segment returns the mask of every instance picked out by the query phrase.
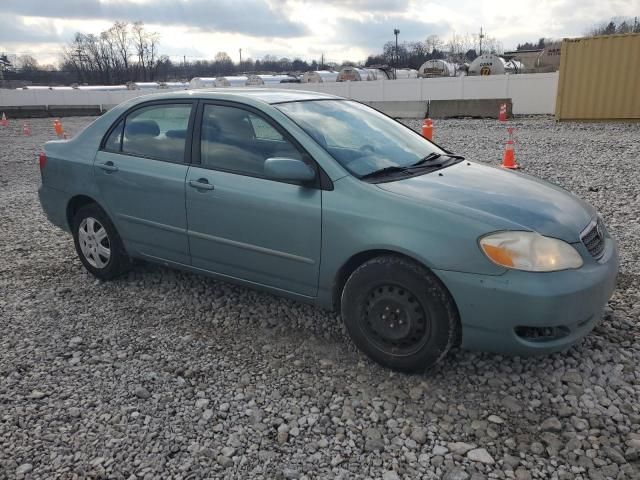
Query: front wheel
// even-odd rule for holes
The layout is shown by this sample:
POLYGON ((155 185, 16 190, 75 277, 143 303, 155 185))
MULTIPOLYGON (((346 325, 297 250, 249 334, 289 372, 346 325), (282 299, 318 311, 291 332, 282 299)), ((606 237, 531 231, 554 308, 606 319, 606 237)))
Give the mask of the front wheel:
POLYGON ((460 324, 456 307, 450 295, 438 278, 421 266, 405 258, 394 256, 383 256, 367 261, 353 272, 346 282, 341 299, 341 313, 347 329, 356 346, 375 361, 384 366, 401 371, 411 372, 424 371, 442 359, 458 339, 460 324))
POLYGON ((90 204, 82 207, 75 214, 73 221, 73 234, 76 251, 81 261, 87 270, 101 280, 110 280, 125 272, 131 263, 125 251, 119 236, 115 228, 106 213, 96 204, 90 204))

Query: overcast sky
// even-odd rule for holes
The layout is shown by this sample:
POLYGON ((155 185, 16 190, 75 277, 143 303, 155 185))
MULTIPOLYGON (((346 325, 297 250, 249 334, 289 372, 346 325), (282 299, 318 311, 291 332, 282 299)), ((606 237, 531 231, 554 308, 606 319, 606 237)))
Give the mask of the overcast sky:
POLYGON ((400 28, 400 41, 424 40, 428 35, 437 34, 445 40, 453 34, 475 34, 483 26, 485 33, 500 40, 505 49, 515 48, 517 43, 545 37, 560 38, 582 35, 593 24, 618 16, 640 16, 640 0, 446 0, 424 1, 379 0, 28 0, 0 0, 0 53, 32 54, 42 63, 56 62, 62 45, 72 40, 74 32, 97 33, 107 28, 116 20, 143 21, 148 29, 161 33, 161 52, 173 57, 212 58, 218 51, 225 51, 237 62, 239 48, 243 49, 243 58, 260 58, 267 54, 312 60, 324 53, 326 60, 339 62, 346 59, 363 61, 368 54, 380 52, 385 41, 393 39, 393 28, 400 28))

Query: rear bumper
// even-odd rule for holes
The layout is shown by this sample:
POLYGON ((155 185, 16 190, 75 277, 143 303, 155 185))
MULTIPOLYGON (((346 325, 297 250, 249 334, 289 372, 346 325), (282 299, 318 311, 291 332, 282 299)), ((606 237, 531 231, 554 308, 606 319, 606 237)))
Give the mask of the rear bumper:
POLYGON ((51 223, 68 232, 71 231, 66 217, 66 209, 70 196, 65 192, 41 185, 38 191, 39 199, 43 210, 47 218, 51 223))
POLYGON ((590 332, 602 317, 604 308, 615 288, 618 265, 617 247, 614 240, 607 238, 605 252, 600 261, 587 260, 581 269, 546 273, 536 273, 511 270, 501 276, 491 276, 436 270, 436 274, 449 289, 457 305, 462 325, 462 348, 511 355, 526 355, 550 353, 566 349, 590 332), (519 327, 527 327, 528 331, 546 327, 563 332, 558 335, 533 339, 523 334, 519 327))

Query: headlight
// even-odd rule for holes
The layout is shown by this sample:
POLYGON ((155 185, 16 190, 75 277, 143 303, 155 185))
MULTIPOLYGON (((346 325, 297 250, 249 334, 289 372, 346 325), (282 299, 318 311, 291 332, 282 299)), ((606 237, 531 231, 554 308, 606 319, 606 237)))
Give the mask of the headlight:
POLYGON ((490 234, 479 239, 479 243, 484 253, 493 263, 507 268, 538 272, 546 272, 580 268, 583 264, 582 258, 575 248, 566 242, 557 239, 546 237, 534 232, 514 231, 505 231, 490 234))

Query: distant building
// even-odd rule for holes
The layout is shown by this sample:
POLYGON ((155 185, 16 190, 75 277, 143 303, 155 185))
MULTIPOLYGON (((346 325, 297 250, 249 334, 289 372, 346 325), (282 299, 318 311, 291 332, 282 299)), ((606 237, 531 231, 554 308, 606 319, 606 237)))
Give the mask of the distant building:
POLYGON ((529 50, 520 50, 504 52, 504 57, 508 59, 514 59, 520 62, 524 65, 525 69, 533 71, 536 67, 536 62, 541 53, 542 53, 543 49, 531 49, 529 50))
POLYGON ((524 66, 526 72, 534 72, 538 73, 558 71, 560 64, 561 42, 556 41, 545 45, 544 49, 515 50, 515 51, 504 52, 505 59, 512 59, 521 62, 524 66))

